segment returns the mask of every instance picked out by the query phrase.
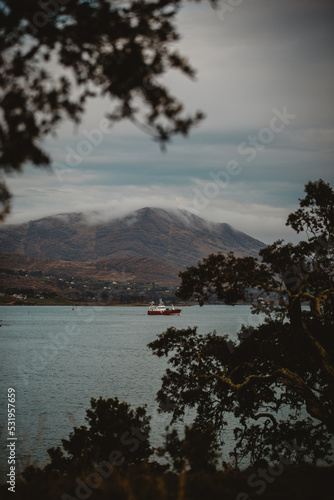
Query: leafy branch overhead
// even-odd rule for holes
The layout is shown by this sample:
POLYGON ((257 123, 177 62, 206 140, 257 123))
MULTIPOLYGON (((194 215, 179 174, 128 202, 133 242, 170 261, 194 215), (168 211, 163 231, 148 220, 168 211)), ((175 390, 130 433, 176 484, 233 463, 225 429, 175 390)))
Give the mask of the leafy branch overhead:
POLYGON ((259 302, 254 305, 254 313, 265 313, 265 322, 256 328, 243 326, 236 341, 217 334, 198 335, 195 327, 182 330, 170 328, 149 345, 156 356, 168 356, 171 367, 166 371, 158 397, 160 404, 169 399, 173 409, 173 420, 182 419, 187 407, 196 408, 196 423, 205 429, 208 422, 213 423, 218 435, 228 422, 227 416, 231 411, 242 426, 234 429, 237 442, 233 457, 237 462, 247 455, 254 461, 259 458, 277 460, 285 439, 287 422, 299 443, 298 459, 327 457, 331 455, 330 438, 334 432, 334 340, 333 336, 334 308, 333 240, 334 232, 334 191, 329 185, 320 180, 306 184, 304 200, 300 200, 300 208, 289 216, 287 223, 298 231, 305 231, 306 239, 295 245, 278 241, 260 251, 261 263, 252 258, 238 258, 233 255, 212 255, 180 274, 182 281, 178 294, 182 299, 196 298, 201 305, 213 295, 231 305, 245 298, 248 287, 255 287, 269 297, 268 304, 259 302))
MULTIPOLYGON (((76 123, 80 122, 89 98, 100 96, 110 98, 111 102, 108 116, 111 125, 127 118, 148 133, 163 146, 175 134, 187 135, 190 129, 204 117, 200 111, 191 116, 186 116, 182 103, 162 84, 162 77, 172 68, 193 79, 195 72, 188 62, 174 47, 179 37, 175 25, 175 18, 181 4, 180 0, 162 0, 154 1, 134 0, 127 2, 100 0, 35 1, 5 0, 0 5, 0 87, 1 103, 0 126, 0 168, 8 172, 21 169, 25 162, 29 161, 36 165, 50 165, 50 158, 40 142, 46 135, 54 132, 62 120, 69 119, 76 123)), ((2 183, 2 199, 8 212, 9 194, 2 183)))

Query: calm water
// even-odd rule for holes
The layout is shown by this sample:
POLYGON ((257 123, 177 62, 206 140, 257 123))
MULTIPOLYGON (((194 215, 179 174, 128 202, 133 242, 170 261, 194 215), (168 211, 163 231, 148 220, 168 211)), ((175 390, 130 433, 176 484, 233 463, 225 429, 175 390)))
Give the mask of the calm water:
POLYGON ((39 307, 5 306, 0 308, 1 376, 0 390, 1 408, 1 439, 2 457, 6 457, 7 390, 10 386, 16 390, 16 417, 17 457, 23 467, 29 463, 43 464, 47 458, 47 448, 60 444, 60 438, 66 438, 75 425, 80 427, 84 422, 85 411, 90 407, 90 397, 117 397, 135 406, 147 404, 148 414, 152 416, 152 444, 161 444, 161 435, 169 420, 167 415, 158 415, 155 400, 167 362, 154 356, 146 346, 170 326, 181 328, 197 325, 200 334, 216 330, 217 334, 229 334, 233 339, 243 323, 257 325, 260 319, 251 315, 249 306, 223 306, 185 307, 179 317, 167 317, 147 316, 145 307, 83 307, 73 310, 67 306, 39 307))

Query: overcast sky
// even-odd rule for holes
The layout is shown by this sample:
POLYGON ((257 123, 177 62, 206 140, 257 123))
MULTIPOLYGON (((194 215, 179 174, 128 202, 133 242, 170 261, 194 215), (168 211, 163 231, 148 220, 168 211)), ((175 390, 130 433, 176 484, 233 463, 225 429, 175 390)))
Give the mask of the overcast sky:
POLYGON ((216 11, 205 1, 198 5, 190 3, 179 13, 179 28, 182 38, 178 48, 198 71, 195 82, 172 72, 165 79, 172 92, 183 100, 188 111, 202 110, 207 118, 186 138, 174 139, 163 154, 155 142, 131 125, 125 123, 103 132, 102 140, 84 156, 68 157, 69 151, 78 151, 90 132, 99 127, 109 103, 95 101, 88 109, 84 122, 77 131, 68 123, 59 128, 57 137, 47 139, 46 146, 54 161, 51 172, 27 166, 22 174, 7 179, 13 196, 12 211, 6 222, 15 223, 59 213, 98 210, 111 217, 147 206, 172 207, 186 209, 206 219, 227 223, 267 243, 279 238, 292 239, 293 234, 285 225, 286 216, 296 208, 306 183, 320 178, 334 185, 333 153, 334 91, 333 67, 334 44, 334 2, 319 0, 226 0, 216 11))

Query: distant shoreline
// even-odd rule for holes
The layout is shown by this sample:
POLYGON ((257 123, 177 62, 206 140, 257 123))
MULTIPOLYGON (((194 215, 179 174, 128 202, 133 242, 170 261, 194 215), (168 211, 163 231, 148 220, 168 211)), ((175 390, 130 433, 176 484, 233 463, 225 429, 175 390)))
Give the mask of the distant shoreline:
MULTIPOLYGON (((78 307, 147 307, 150 305, 147 303, 122 303, 104 304, 99 302, 79 303, 73 304, 66 302, 62 302, 62 301, 50 303, 49 301, 46 300, 38 302, 33 302, 19 303, 16 301, 6 303, 1 301, 0 306, 22 306, 26 307, 45 306, 64 306, 77 308, 78 307)), ((184 303, 178 303, 176 302, 172 304, 179 307, 188 307, 197 306, 200 304, 194 302, 184 303)), ((207 305, 224 306, 227 304, 221 303, 213 303, 209 304, 204 304, 207 305)), ((241 303, 235 304, 235 306, 246 305, 253 305, 248 302, 241 303)), ((166 306, 173 305, 167 303, 166 306)))

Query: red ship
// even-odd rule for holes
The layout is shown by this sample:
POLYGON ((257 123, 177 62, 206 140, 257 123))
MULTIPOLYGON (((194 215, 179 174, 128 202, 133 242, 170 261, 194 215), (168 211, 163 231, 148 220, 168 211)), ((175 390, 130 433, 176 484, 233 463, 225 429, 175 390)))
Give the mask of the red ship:
POLYGON ((150 302, 149 308, 147 312, 148 315, 178 315, 181 313, 181 309, 176 309, 172 304, 171 308, 165 306, 161 299, 160 300, 159 305, 155 305, 154 302, 150 302))

